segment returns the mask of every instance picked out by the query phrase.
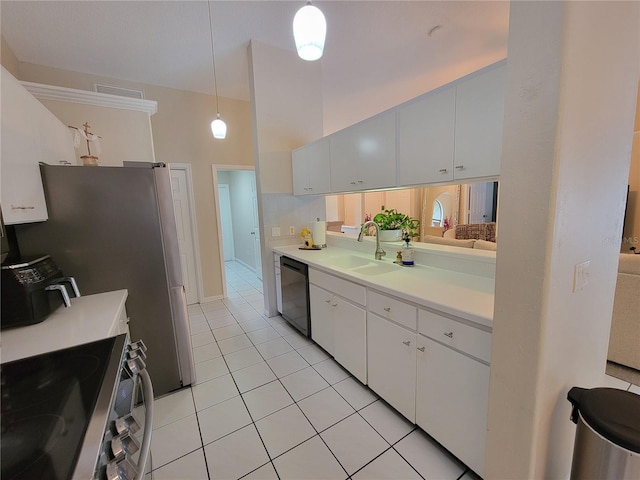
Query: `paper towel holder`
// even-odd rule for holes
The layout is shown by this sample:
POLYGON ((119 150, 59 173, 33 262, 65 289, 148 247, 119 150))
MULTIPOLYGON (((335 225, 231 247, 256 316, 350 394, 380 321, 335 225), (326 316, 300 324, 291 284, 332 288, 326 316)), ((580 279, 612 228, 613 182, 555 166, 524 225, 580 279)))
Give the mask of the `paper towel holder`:
POLYGON ((326 239, 326 221, 320 221, 320 217, 317 217, 316 221, 313 225, 312 228, 313 248, 327 248, 326 239))

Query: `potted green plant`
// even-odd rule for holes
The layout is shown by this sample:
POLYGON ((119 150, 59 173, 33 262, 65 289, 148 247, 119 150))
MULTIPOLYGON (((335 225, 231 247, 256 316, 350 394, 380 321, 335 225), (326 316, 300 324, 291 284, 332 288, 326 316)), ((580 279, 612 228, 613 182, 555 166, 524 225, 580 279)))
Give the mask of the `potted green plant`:
POLYGON ((380 239, 382 241, 395 241, 400 240, 407 236, 411 238, 419 236, 419 231, 420 221, 412 218, 407 215, 401 213, 394 209, 386 209, 382 204, 381 211, 373 217, 373 221, 378 223, 380 239))

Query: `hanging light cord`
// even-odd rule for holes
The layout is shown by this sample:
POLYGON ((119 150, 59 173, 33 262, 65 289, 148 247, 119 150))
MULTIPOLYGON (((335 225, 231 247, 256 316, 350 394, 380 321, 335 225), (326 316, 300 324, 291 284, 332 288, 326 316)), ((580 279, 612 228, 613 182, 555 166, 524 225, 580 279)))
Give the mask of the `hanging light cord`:
POLYGON ((216 75, 215 64, 214 42, 213 37, 213 30, 211 12, 211 2, 208 0, 208 11, 209 19, 210 35, 212 58, 213 76, 216 101, 216 112, 219 117, 219 111, 218 96, 216 75))

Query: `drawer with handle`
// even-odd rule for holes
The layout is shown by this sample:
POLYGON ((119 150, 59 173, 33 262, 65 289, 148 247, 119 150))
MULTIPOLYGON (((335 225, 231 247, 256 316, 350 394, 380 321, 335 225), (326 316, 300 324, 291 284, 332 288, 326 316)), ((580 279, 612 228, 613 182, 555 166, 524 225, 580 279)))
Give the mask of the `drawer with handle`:
POLYGON ((309 268, 309 282, 341 296, 351 301, 362 305, 366 305, 366 289, 365 287, 312 268, 309 268))
POLYGON ((452 347, 488 363, 490 362, 491 348, 491 333, 421 308, 418 312, 418 329, 421 334, 431 338, 439 342, 452 347))
POLYGON ((416 307, 396 298, 392 297, 370 290, 368 291, 367 302, 368 310, 386 319, 391 320, 415 331, 417 324, 416 320, 417 316, 417 309, 416 307))

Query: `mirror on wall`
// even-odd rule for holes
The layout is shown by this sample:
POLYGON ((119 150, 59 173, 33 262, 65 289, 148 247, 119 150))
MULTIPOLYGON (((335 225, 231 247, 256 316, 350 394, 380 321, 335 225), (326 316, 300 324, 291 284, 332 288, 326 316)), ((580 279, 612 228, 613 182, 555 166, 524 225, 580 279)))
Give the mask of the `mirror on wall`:
POLYGON ((356 232, 364 221, 365 216, 375 216, 383 205, 387 209, 394 209, 421 221, 420 235, 443 236, 445 231, 459 224, 485 223, 496 222, 497 217, 498 181, 438 186, 433 186, 350 194, 332 195, 326 197, 327 221, 330 229, 350 233, 356 232))

